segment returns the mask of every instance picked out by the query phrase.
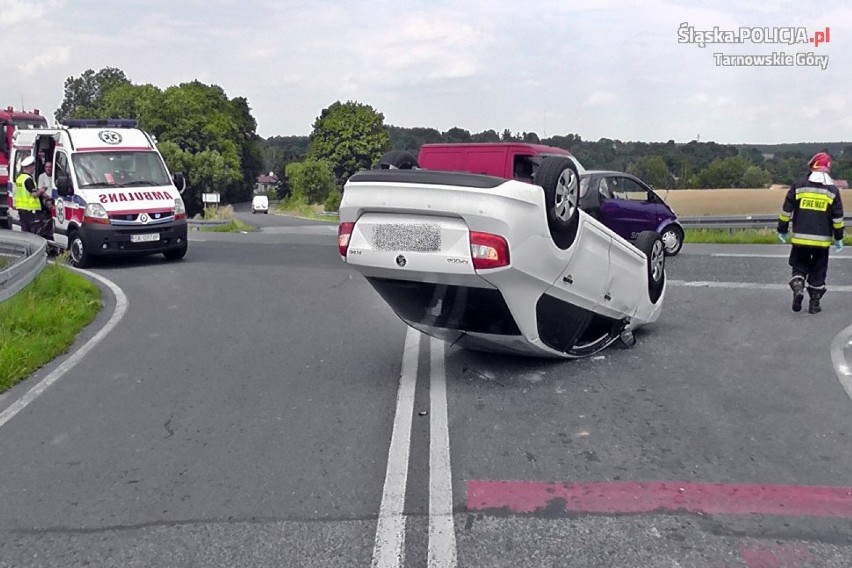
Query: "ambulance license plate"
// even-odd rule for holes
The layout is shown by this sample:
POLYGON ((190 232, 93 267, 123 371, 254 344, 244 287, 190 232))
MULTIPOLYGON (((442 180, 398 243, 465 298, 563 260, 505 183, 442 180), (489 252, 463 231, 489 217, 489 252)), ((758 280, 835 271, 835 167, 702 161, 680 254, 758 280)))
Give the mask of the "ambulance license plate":
POLYGON ((159 233, 149 233, 145 234, 131 234, 131 242, 136 243, 156 241, 160 239, 159 233))

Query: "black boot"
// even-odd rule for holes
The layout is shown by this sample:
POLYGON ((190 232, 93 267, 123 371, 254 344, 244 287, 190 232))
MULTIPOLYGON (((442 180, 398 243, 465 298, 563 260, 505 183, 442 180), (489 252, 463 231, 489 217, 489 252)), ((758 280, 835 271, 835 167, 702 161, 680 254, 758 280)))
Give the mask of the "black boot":
POLYGON ((805 279, 801 276, 793 276, 789 282, 789 285, 793 292, 792 310, 795 312, 801 311, 804 294, 805 284, 805 279))
POLYGON ((819 289, 808 287, 809 301, 809 306, 808 313, 813 314, 821 312, 822 310, 820 303, 821 299, 825 293, 826 289, 819 289))

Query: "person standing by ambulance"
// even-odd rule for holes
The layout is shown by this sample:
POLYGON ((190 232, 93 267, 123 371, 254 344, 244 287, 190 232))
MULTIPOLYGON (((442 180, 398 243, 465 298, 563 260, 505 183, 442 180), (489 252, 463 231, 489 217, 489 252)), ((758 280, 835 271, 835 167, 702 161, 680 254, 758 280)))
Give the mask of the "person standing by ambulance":
POLYGON ((42 208, 41 200, 44 190, 39 190, 33 177, 35 159, 31 156, 27 156, 21 162, 22 171, 17 177, 14 197, 15 207, 19 214, 22 232, 38 233, 39 223, 38 215, 42 208))
POLYGON ((792 245, 789 258, 792 274, 789 285, 793 292, 792 311, 797 312, 801 311, 805 288, 809 295, 809 314, 816 314, 822 310, 820 302, 826 291, 825 281, 829 262, 829 249, 833 244, 836 251, 843 250, 844 212, 840 193, 830 176, 831 156, 825 151, 814 155, 808 163, 809 173, 808 177, 794 182, 786 194, 780 215, 777 230, 779 240, 785 244, 788 240, 788 231, 791 220, 794 227, 789 239, 792 245))

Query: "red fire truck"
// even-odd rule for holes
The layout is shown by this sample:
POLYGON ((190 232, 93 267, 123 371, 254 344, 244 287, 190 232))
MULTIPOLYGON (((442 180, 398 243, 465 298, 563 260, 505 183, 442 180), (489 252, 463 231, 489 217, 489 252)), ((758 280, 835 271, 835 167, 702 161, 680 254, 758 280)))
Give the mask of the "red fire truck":
POLYGON ((0 109, 0 227, 11 228, 8 210, 8 195, 12 193, 14 180, 10 178, 12 168, 9 162, 12 146, 13 133, 17 129, 26 129, 45 128, 49 126, 46 117, 40 114, 39 110, 35 108, 32 112, 24 111, 16 111, 11 105, 4 109, 0 109))

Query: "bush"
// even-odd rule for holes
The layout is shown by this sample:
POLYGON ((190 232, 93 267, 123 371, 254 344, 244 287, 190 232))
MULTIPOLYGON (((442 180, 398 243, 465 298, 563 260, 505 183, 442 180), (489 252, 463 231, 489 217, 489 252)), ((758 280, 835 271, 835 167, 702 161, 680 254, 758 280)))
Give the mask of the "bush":
POLYGON ((338 190, 334 189, 330 194, 324 203, 324 210, 328 212, 334 212, 338 211, 341 201, 342 197, 342 193, 338 190))

